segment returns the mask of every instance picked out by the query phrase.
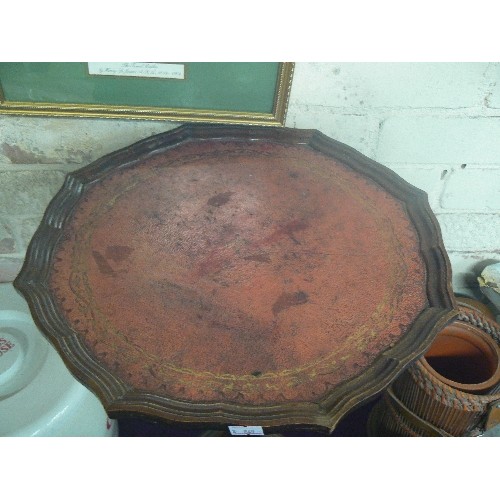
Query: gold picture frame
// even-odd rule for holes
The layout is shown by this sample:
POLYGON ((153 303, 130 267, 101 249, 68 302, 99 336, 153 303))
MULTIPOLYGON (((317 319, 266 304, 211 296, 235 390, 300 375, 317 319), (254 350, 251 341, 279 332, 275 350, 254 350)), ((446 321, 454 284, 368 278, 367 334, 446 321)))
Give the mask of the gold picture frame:
MULTIPOLYGON (((294 63, 286 62, 278 63, 186 63, 190 64, 210 64, 222 66, 227 64, 252 65, 252 73, 249 69, 247 74, 255 74, 259 64, 266 65, 275 64, 277 77, 274 82, 269 79, 265 82, 266 90, 266 95, 272 96, 272 102, 266 103, 266 107, 273 109, 263 111, 252 109, 253 103, 248 100, 249 110, 242 105, 241 109, 227 105, 227 109, 224 108, 224 96, 221 97, 219 109, 201 106, 194 108, 178 106, 165 100, 165 105, 143 105, 81 102, 63 102, 64 96, 58 101, 9 99, 9 93, 2 91, 4 78, 11 72, 19 71, 19 66, 23 65, 21 69, 27 65, 46 64, 73 65, 86 63, 0 63, 0 114, 39 116, 77 117, 90 118, 109 118, 155 120, 171 120, 175 121, 280 126, 284 125, 294 70, 294 63), (270 90, 270 85, 274 86, 274 94, 270 90)), ((107 78, 115 85, 121 80, 123 85, 129 85, 130 77, 117 77, 97 76, 100 81, 107 78)), ((17 91, 22 84, 17 83, 15 87, 11 85, 17 91)), ((218 90, 213 87, 212 94, 218 90)), ((242 98, 245 92, 242 88, 242 98)))

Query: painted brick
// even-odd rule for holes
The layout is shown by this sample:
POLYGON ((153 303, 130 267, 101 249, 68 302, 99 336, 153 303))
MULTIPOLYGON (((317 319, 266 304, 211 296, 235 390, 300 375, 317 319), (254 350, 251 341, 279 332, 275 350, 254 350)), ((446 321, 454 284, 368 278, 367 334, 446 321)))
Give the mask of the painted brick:
POLYGON ((311 129, 315 129, 320 131, 332 138, 348 145, 368 156, 373 156, 378 137, 378 133, 379 123, 378 119, 364 115, 351 115, 339 114, 337 109, 326 107, 291 105, 288 111, 286 122, 286 126, 293 128, 311 129))
POLYGON ((377 160, 383 163, 454 163, 458 166, 469 163, 489 163, 500 164, 500 117, 465 118, 461 117, 436 117, 428 116, 422 117, 394 116, 387 119, 382 123, 378 148, 376 154, 377 160))
POLYGON ((489 87, 488 87, 485 99, 485 103, 488 107, 493 108, 500 108, 500 63, 491 63, 488 73, 489 87))
POLYGON ((36 217, 32 217, 24 219, 20 219, 18 222, 18 228, 21 248, 24 254, 35 232, 39 226, 42 218, 41 214, 40 216, 36 217))
POLYGON ((37 216, 42 215, 50 201, 62 185, 64 180, 65 173, 57 171, 0 171, 0 215, 23 216, 37 216))
POLYGON ((469 165, 462 168, 455 168, 451 174, 445 179, 444 188, 440 201, 440 205, 442 209, 462 210, 469 212, 489 212, 500 211, 500 167, 497 169, 484 169, 469 165))
POLYGON ((396 164, 384 164, 399 175, 405 180, 411 184, 427 193, 430 205, 433 210, 439 207, 439 198, 444 182, 443 180, 451 169, 449 165, 440 165, 396 164))
POLYGON ((0 256, 0 283, 5 282, 12 282, 16 277, 20 271, 24 261, 24 257, 4 257, 0 256))
POLYGON ((21 172, 35 171, 33 172, 54 171, 68 173, 82 167, 81 165, 73 164, 14 164, 4 163, 0 162, 0 173, 3 171, 21 172))
POLYGON ((13 254, 18 253, 18 245, 15 237, 15 233, 12 226, 8 221, 0 219, 0 255, 5 254, 13 254))
POLYGON ((500 215, 496 214, 475 214, 465 213, 461 214, 453 213, 436 214, 442 231, 443 239, 445 246, 448 251, 487 251, 491 253, 500 255, 500 215))
POLYGON ((104 155, 127 146, 139 140, 177 127, 180 123, 156 121, 116 120, 60 118, 20 117, 4 115, 0 115, 0 163, 27 164, 75 164, 80 165, 87 164, 104 155))
POLYGON ((470 63, 296 63, 291 100, 307 104, 364 109, 376 107, 413 108, 460 108, 481 105, 483 97, 482 86, 485 79, 485 73, 488 68, 488 63, 470 63))

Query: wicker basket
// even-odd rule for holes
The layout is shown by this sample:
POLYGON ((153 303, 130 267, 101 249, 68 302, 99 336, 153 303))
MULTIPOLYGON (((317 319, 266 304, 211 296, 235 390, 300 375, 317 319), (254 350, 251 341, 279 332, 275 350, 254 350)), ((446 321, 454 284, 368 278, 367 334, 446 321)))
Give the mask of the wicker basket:
MULTIPOLYGON (((369 421, 369 434, 387 436, 465 436, 478 434, 492 405, 500 399, 500 325, 470 306, 459 301, 461 313, 457 321, 442 331, 426 354, 395 380, 391 387, 385 391, 381 400, 373 409, 369 421), (477 359, 473 360, 480 373, 476 375, 467 373, 466 365, 460 366, 466 375, 464 379, 447 378, 446 365, 435 361, 448 352, 453 356, 457 351, 447 345, 446 334, 451 340, 458 339, 458 351, 470 344, 472 350, 481 351, 482 363, 477 363, 477 359)), ((460 363, 468 362, 466 358, 457 358, 460 363)))

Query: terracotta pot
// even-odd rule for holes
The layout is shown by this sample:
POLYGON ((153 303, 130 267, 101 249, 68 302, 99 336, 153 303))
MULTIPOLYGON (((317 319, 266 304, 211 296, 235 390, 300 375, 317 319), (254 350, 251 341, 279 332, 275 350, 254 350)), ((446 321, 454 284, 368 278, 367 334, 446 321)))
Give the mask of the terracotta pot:
POLYGON ((420 359, 396 380, 392 387, 399 400, 411 411, 430 424, 454 436, 464 436, 469 435, 482 426, 492 404, 500 398, 500 394, 470 394, 447 385, 432 375, 420 359))
POLYGON ((500 349, 493 339, 477 327, 459 321, 455 321, 439 333, 437 337, 421 361, 425 368, 444 384, 459 390, 472 394, 484 394, 491 393, 500 387, 500 349))
POLYGON ((460 304, 460 318, 440 332, 426 354, 399 376, 385 393, 370 417, 371 435, 400 436, 430 436, 435 434, 458 436, 477 435, 484 427, 486 418, 492 406, 500 401, 500 325, 471 308, 460 304))

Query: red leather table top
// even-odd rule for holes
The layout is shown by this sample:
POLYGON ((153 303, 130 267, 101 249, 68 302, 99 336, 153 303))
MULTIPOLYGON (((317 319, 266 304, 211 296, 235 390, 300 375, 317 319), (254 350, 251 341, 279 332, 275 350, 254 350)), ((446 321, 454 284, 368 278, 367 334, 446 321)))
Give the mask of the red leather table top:
POLYGON ((428 265, 421 250, 422 238, 406 203, 375 179, 335 157, 298 140, 282 141, 262 135, 257 139, 248 136, 210 137, 180 141, 147 154, 123 156, 115 168, 95 167, 85 187, 67 212, 47 267, 46 281, 55 316, 62 319, 83 353, 105 372, 112 374, 129 393, 152 395, 158 400, 198 405, 223 403, 240 409, 316 403, 344 384, 363 376, 380 356, 396 346, 428 307, 428 265))

